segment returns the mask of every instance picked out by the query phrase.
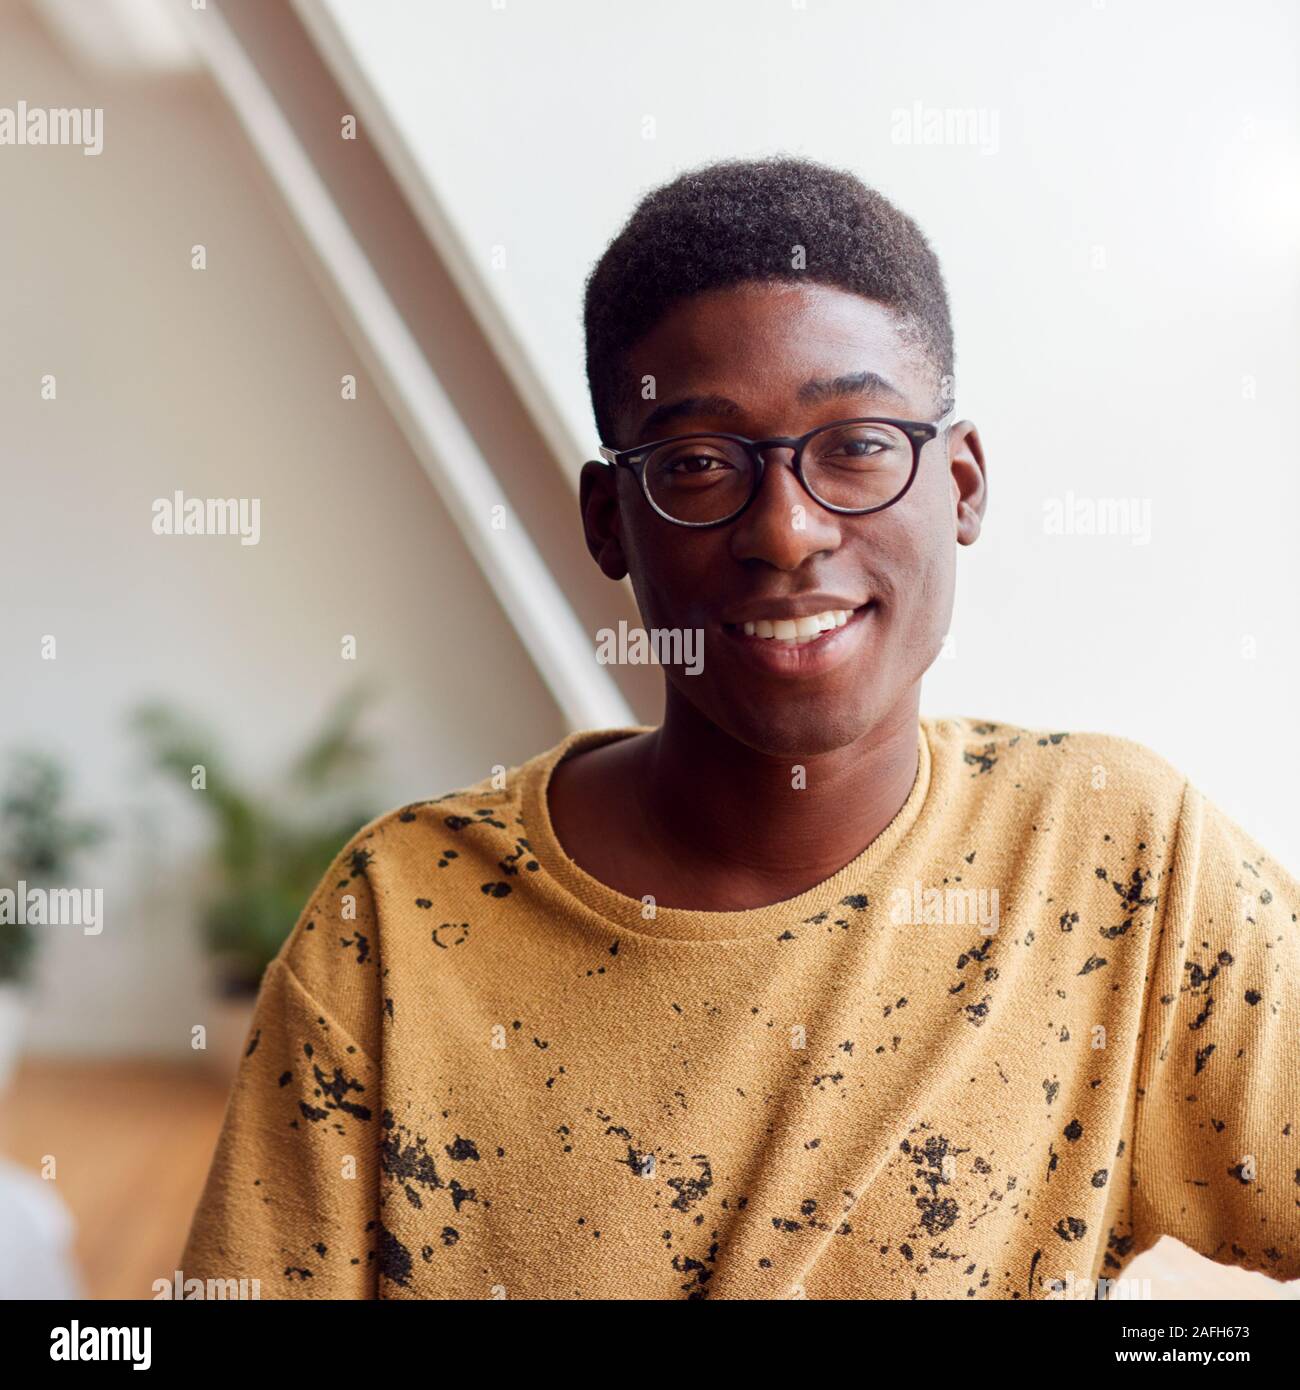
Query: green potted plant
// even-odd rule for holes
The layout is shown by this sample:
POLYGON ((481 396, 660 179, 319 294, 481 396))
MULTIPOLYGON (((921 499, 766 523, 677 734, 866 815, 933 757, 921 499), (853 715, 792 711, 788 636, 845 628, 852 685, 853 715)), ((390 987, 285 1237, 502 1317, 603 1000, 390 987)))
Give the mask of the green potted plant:
POLYGON ((368 696, 355 688, 345 693, 329 710, 320 729, 272 780, 256 787, 240 779, 212 733, 158 702, 138 709, 131 720, 154 766, 198 800, 211 828, 207 886, 201 911, 203 939, 212 969, 212 998, 207 1026, 209 1058, 225 1076, 232 1070, 247 1032, 260 980, 332 859, 357 829, 376 815, 362 787, 375 755, 356 727, 368 696))
MULTIPOLYGON (((53 756, 33 750, 12 754, 0 795, 0 888, 19 893, 23 888, 59 886, 65 881, 77 853, 98 841, 104 832, 97 822, 71 817, 65 809, 67 779, 63 766, 53 756)), ((0 1090, 4 1090, 16 1065, 27 1014, 31 972, 37 948, 37 929, 25 922, 0 921, 0 1090)))

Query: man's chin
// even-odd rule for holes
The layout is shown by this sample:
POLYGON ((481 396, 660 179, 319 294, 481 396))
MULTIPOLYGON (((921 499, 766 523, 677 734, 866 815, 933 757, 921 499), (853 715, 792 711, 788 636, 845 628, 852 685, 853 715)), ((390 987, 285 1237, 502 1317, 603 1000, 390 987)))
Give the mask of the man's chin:
POLYGON ((787 759, 793 764, 841 750, 858 742, 872 730, 877 721, 864 708, 840 711, 812 700, 780 702, 779 706, 761 710, 752 706, 732 708, 718 725, 738 742, 767 757, 787 759))

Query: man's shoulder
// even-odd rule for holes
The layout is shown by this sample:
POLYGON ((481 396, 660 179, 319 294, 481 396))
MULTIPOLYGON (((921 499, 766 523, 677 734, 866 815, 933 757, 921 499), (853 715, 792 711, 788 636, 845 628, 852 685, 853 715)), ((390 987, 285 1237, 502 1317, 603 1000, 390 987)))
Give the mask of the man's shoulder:
POLYGON ((363 857, 367 867, 378 862, 386 851, 402 845, 419 845, 422 853, 432 839, 447 845, 441 853, 455 860, 464 848, 463 841, 477 845, 521 834, 523 788, 530 770, 554 750, 547 750, 524 762, 509 767, 498 765, 478 780, 428 798, 404 803, 391 809, 360 828, 340 853, 349 863, 363 857))
POLYGON ((370 885, 382 892, 417 885, 420 901, 432 898, 435 890, 462 886, 472 879, 476 892, 503 897, 521 869, 536 872, 525 829, 525 805, 529 786, 540 786, 542 774, 569 750, 608 738, 616 731, 578 731, 519 763, 492 765, 481 778, 435 796, 407 802, 393 808, 362 826, 340 851, 335 863, 348 874, 364 874, 370 885))
POLYGON ((952 779, 973 783, 972 790, 1107 793, 1114 799, 1133 799, 1152 809, 1164 809, 1176 816, 1183 800, 1186 777, 1162 755, 1139 741, 1111 733, 1053 728, 1036 728, 974 716, 921 719, 936 764, 952 779))

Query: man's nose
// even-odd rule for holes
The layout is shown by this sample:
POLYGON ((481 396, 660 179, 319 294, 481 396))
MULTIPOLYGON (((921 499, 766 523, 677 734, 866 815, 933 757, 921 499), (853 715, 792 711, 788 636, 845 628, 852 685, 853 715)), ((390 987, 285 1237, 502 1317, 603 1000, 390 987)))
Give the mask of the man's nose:
POLYGON ((766 466, 759 490, 752 503, 732 526, 731 551, 736 559, 757 559, 783 570, 795 569, 812 554, 837 548, 841 540, 840 518, 819 505, 803 487, 793 469, 793 451, 787 446, 775 446, 765 452, 766 466))

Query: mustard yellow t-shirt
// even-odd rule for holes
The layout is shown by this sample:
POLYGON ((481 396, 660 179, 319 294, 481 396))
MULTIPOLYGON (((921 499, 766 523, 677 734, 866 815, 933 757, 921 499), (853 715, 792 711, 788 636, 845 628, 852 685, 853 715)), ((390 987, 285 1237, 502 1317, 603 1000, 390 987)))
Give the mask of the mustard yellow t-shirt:
POLYGON ((1033 731, 969 719, 923 719, 916 784, 893 823, 851 863, 814 889, 756 911, 660 909, 600 884, 565 856, 548 819, 545 783, 562 756, 639 730, 583 731, 493 782, 396 810, 363 829, 341 853, 266 975, 222 1134, 181 1263, 186 1278, 259 1278, 262 1298, 1048 1298, 1061 1281, 1112 1277, 1166 1232, 1220 1263, 1300 1278, 1300 885, 1154 752, 1118 737, 1033 731))

